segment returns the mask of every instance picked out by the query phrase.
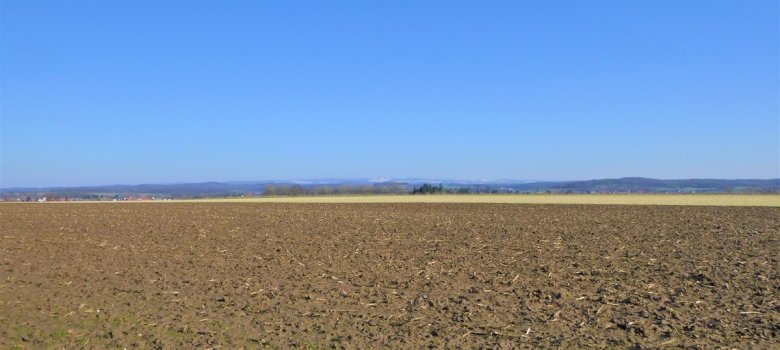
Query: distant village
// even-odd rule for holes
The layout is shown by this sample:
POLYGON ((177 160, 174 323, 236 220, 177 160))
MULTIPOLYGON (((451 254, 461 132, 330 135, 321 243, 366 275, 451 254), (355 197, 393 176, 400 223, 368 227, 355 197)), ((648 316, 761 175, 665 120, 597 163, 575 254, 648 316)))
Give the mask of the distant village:
POLYGON ((11 196, 5 195, 0 197, 0 201, 5 202, 52 202, 93 201, 112 201, 116 202, 121 201, 164 201, 171 200, 174 198, 157 196, 143 195, 115 196, 107 196, 85 197, 81 196, 77 197, 60 196, 52 195, 41 195, 11 196))

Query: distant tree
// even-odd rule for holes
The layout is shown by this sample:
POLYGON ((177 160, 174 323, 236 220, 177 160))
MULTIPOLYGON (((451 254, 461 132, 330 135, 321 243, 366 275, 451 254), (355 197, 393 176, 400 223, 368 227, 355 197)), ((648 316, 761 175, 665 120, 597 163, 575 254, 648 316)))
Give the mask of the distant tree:
POLYGON ((437 186, 432 185, 428 183, 425 183, 419 187, 414 187, 412 191, 412 194, 426 194, 443 193, 444 189, 442 183, 437 186))
POLYGON ((294 196, 298 196, 304 194, 304 191, 302 186, 297 184, 295 185, 293 185, 290 189, 290 195, 294 196))

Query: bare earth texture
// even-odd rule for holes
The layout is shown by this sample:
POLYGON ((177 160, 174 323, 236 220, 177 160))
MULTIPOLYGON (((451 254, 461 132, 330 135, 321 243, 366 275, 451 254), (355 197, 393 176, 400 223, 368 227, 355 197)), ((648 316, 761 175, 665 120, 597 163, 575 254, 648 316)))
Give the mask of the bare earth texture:
POLYGON ((777 348, 780 336, 780 207, 722 207, 470 204, 350 204, 168 203, 164 204, 0 204, 0 348, 311 348, 702 348, 777 348))

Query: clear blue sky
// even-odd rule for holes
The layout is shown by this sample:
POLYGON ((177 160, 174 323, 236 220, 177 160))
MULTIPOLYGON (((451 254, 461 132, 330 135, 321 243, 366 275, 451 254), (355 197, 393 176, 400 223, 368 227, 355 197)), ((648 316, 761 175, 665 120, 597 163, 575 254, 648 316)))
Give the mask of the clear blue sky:
POLYGON ((583 179, 630 176, 665 178, 780 178, 780 5, 778 1, 343 1, 43 1, 1 0, 0 5, 1 140, 0 145, 0 187, 320 178, 423 177, 474 179, 583 179))

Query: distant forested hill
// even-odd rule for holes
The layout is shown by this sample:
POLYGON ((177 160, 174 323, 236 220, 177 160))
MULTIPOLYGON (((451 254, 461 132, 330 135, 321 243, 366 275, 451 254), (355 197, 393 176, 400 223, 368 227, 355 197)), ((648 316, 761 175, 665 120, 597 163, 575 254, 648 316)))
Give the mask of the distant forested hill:
POLYGON ((636 177, 628 178, 579 181, 562 184, 556 189, 578 191, 609 192, 777 192, 780 188, 780 179, 758 180, 745 179, 741 180, 701 179, 669 180, 664 180, 636 177))
POLYGON ((539 192, 562 193, 780 193, 780 179, 739 179, 735 180, 713 179, 698 179, 664 180, 636 177, 629 177, 616 179, 603 179, 580 181, 541 182, 511 184, 504 184, 497 186, 488 184, 468 185, 475 191, 482 192, 486 189, 490 189, 494 192, 510 192, 533 193, 539 192))

